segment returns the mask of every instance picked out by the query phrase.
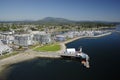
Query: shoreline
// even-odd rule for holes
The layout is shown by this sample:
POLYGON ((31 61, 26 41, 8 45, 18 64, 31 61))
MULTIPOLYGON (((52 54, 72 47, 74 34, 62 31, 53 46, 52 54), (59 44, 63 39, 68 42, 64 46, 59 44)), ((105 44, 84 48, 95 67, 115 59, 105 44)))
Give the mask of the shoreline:
POLYGON ((76 37, 74 38, 63 42, 63 44, 67 44, 76 40, 83 38, 96 38, 106 36, 112 34, 112 32, 109 32, 107 33, 95 36, 84 36, 76 37))
POLYGON ((64 52, 66 48, 65 44, 67 44, 76 40, 83 38, 88 38, 86 37, 90 38, 94 37, 92 38, 97 37, 95 38, 104 36, 109 35, 113 32, 109 32, 109 33, 102 34, 97 36, 83 36, 74 38, 61 43, 60 42, 61 48, 62 49, 56 52, 39 52, 31 50, 28 50, 22 53, 20 53, 16 55, 6 58, 0 60, 0 74, 2 71, 3 70, 9 65, 15 64, 21 62, 25 61, 39 57, 48 58, 60 58, 60 55, 64 52))

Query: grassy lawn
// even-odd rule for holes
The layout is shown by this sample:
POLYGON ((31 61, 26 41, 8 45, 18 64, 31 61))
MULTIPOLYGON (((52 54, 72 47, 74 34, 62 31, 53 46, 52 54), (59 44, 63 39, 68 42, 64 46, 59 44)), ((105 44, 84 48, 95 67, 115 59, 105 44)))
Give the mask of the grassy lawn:
POLYGON ((48 45, 45 45, 41 47, 39 47, 33 50, 38 51, 44 51, 42 52, 49 51, 57 51, 61 49, 61 46, 58 44, 52 44, 48 45))

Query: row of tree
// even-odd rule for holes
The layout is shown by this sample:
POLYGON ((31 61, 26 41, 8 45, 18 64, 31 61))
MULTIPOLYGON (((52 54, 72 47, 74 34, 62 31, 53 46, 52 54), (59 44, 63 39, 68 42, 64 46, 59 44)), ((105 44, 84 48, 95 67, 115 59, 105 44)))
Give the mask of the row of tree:
POLYGON ((26 27, 23 25, 28 25, 29 28, 29 29, 34 30, 45 30, 46 28, 49 29, 59 29, 61 30, 70 29, 68 30, 73 29, 80 30, 84 28, 84 29, 93 28, 105 28, 103 27, 107 28, 106 27, 112 28, 110 27, 116 27, 114 26, 118 24, 114 23, 109 23, 95 22, 76 22, 72 23, 66 23, 56 24, 58 23, 54 24, 50 23, 43 24, 29 23, 23 23, 25 24, 21 23, 22 24, 18 23, 10 23, 12 24, 6 23, 0 23, 0 31, 7 31, 11 29, 15 29, 13 30, 18 29, 26 27), (34 25, 34 27, 29 26, 30 25, 34 25))

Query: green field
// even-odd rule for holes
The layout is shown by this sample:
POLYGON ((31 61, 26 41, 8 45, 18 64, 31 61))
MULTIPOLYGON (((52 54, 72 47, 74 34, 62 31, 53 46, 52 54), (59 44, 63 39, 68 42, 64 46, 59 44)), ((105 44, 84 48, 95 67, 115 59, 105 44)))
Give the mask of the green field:
POLYGON ((49 45, 45 45, 41 47, 39 47, 33 50, 38 51, 44 51, 42 52, 49 51, 59 51, 61 48, 59 44, 53 44, 49 45))

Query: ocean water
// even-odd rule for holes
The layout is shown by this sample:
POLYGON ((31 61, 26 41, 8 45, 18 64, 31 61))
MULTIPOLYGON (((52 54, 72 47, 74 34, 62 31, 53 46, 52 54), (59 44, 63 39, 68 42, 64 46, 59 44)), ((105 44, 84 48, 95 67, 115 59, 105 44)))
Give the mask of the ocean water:
MULTIPOLYGON (((90 57, 90 68, 88 69, 83 66, 80 62, 81 61, 71 60, 57 59, 41 58, 37 58, 32 60, 26 61, 12 65, 11 65, 6 69, 5 70, 4 77, 5 79, 3 80, 119 80, 120 70, 120 33, 115 32, 110 35, 98 38, 85 38, 77 40, 65 45, 69 48, 76 48, 76 51, 81 45, 83 49, 83 52, 87 53, 90 57)), ((2 78, 2 77, 0 78, 1 80, 2 78)))
MULTIPOLYGON (((76 49, 77 50, 79 46, 82 46, 83 48, 83 52, 87 53, 90 57, 90 63, 91 67, 90 70, 85 72, 85 73, 89 75, 85 76, 90 78, 88 79, 95 80, 113 80, 120 79, 119 77, 120 71, 120 33, 113 33, 113 34, 99 38, 87 38, 78 40, 71 43, 67 44, 67 48, 68 47, 70 48, 74 46, 76 49)), ((86 80, 86 77, 85 79, 83 78, 82 80, 86 80)))

